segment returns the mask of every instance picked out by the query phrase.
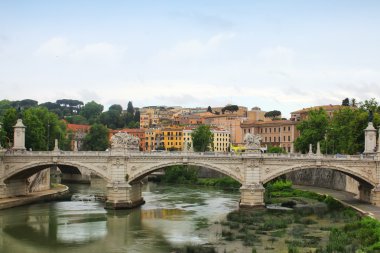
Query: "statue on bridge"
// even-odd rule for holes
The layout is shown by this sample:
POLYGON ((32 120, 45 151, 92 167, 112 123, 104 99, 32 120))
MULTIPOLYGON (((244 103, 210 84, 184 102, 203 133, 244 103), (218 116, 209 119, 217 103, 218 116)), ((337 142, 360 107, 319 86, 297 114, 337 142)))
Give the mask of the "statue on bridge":
POLYGON ((111 149, 124 149, 132 151, 139 151, 139 142, 140 142, 139 138, 124 132, 118 132, 111 137, 111 149))
POLYGON ((246 133, 248 134, 245 134, 244 138, 243 142, 244 141, 246 149, 246 152, 253 152, 257 153, 260 151, 261 153, 261 141, 262 139, 260 135, 254 135, 250 133, 246 133))

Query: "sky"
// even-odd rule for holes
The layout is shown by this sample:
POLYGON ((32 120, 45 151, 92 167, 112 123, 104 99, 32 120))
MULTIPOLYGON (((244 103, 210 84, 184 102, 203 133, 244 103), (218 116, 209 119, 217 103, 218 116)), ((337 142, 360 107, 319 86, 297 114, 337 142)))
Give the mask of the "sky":
POLYGON ((257 106, 265 111, 280 110, 286 118, 290 112, 310 106, 326 104, 340 104, 345 97, 354 98, 358 101, 380 97, 380 1, 320 0, 309 1, 299 0, 236 0, 232 1, 212 0, 141 0, 137 1, 95 0, 0 0, 0 99, 12 100, 33 99, 41 103, 64 98, 80 100, 84 102, 95 101, 108 107, 113 104, 119 104, 126 108, 128 101, 132 101, 135 107, 158 105, 192 107, 223 106, 227 104, 236 104, 250 108, 257 106))

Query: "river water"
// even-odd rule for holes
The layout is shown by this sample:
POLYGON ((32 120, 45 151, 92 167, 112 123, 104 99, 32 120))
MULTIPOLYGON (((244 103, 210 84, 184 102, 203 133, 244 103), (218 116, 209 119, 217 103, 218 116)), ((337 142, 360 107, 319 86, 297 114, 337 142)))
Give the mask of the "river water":
POLYGON ((0 211, 0 253, 48 253, 52 252, 63 253, 93 253, 102 252, 117 253, 121 252, 162 253, 172 252, 174 248, 187 244, 200 244, 215 241, 217 235, 201 228, 205 223, 210 224, 224 219, 227 213, 238 208, 239 193, 226 193, 221 190, 184 186, 166 186, 147 183, 142 191, 146 204, 138 208, 130 210, 104 210, 104 203, 93 201, 86 201, 93 198, 92 194, 104 194, 103 189, 95 186, 83 185, 70 185, 70 189, 77 194, 74 201, 39 203, 0 211))

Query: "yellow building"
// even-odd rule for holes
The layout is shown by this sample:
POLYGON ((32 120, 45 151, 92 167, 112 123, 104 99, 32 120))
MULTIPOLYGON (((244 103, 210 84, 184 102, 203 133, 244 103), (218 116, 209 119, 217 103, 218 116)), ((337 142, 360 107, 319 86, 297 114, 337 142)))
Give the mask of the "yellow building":
POLYGON ((220 129, 212 129, 211 131, 213 134, 213 150, 216 152, 227 152, 229 151, 230 143, 231 143, 230 138, 230 132, 226 130, 220 129))
MULTIPOLYGON (((188 147, 189 149, 192 145, 192 136, 191 138, 192 129, 184 129, 183 131, 183 135, 182 142, 184 146, 185 144, 189 146, 188 147)), ((185 147, 183 146, 183 150, 185 147)))
POLYGON ((183 146, 183 128, 177 127, 168 127, 170 128, 165 128, 162 130, 163 138, 163 142, 165 150, 182 150, 183 146))
MULTIPOLYGON (((212 135, 213 133, 213 138, 212 147, 209 149, 215 152, 227 152, 229 151, 230 143, 230 132, 226 130, 222 129, 211 129, 212 135)), ((192 139, 191 134, 194 128, 190 129, 191 128, 187 129, 184 129, 183 132, 183 138, 182 136, 183 145, 187 144, 190 148, 192 145, 192 139)))
POLYGON ((164 147, 162 132, 160 129, 146 129, 145 132, 145 150, 148 151, 158 150, 162 147, 164 147))

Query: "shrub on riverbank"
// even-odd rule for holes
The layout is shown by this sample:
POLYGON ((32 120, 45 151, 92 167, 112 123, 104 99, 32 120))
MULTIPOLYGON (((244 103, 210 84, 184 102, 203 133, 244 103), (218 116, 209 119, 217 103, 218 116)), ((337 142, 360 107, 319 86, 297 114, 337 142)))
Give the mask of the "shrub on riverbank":
POLYGON ((357 221, 349 223, 342 228, 335 228, 331 231, 328 244, 325 249, 319 249, 318 253, 322 253, 326 252, 330 253, 335 252, 380 252, 380 221, 374 219, 369 217, 364 217, 357 221))
POLYGON ((222 177, 220 178, 200 178, 197 180, 197 184, 200 185, 216 187, 226 189, 239 189, 241 185, 239 182, 229 177, 222 177))
POLYGON ((160 181, 164 183, 181 184, 194 184, 206 186, 216 187, 224 189, 239 189, 241 185, 239 182, 229 177, 211 178, 198 178, 198 167, 193 166, 175 165, 176 166, 171 166, 165 169, 165 174, 162 176, 160 181))

